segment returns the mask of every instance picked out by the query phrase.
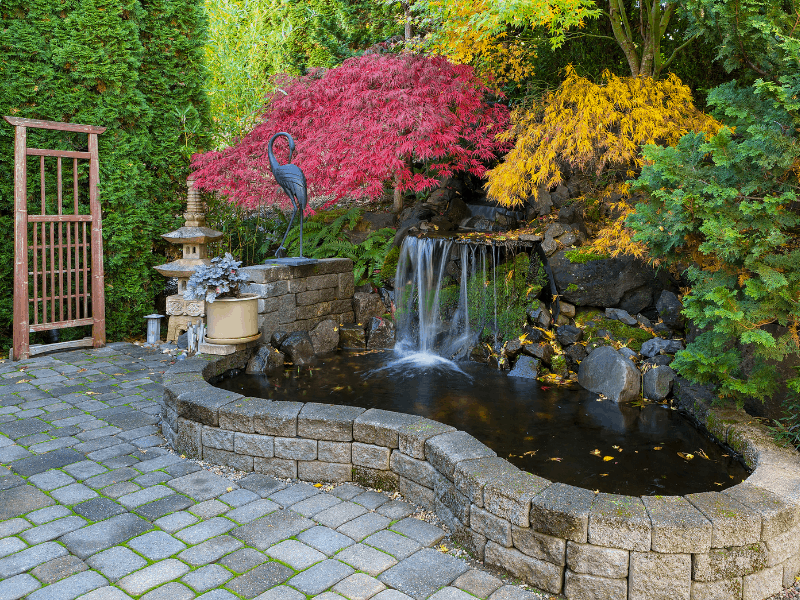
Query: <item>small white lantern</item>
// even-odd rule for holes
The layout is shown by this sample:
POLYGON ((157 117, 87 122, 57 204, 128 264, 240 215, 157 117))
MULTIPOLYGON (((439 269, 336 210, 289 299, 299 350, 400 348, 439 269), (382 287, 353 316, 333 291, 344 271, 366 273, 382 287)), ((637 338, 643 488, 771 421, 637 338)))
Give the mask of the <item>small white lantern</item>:
POLYGON ((164 316, 157 314, 151 314, 144 317, 147 321, 147 344, 155 344, 160 342, 160 320, 164 316))

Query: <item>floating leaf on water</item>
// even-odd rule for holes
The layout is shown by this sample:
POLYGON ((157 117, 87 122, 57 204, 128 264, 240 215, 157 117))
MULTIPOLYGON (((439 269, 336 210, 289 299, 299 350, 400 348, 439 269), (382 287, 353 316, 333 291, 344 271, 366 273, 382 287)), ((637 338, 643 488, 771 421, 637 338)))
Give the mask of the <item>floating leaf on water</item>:
POLYGON ((695 456, 693 454, 689 453, 678 452, 677 454, 682 458, 688 461, 688 460, 692 460, 695 456))
POLYGON ((344 389, 344 387, 342 386, 334 386, 336 387, 332 388, 332 391, 340 391, 344 389))
POLYGON ((603 461, 607 462, 615 459, 614 458, 613 456, 604 456, 603 459, 603 461))
POLYGON ((589 453, 596 456, 600 456, 601 454, 600 450, 598 449, 596 449, 592 451, 589 453))
POLYGON ((710 460, 709 456, 701 449, 698 449, 696 452, 698 455, 707 460, 710 460))
POLYGON ((714 482, 715 485, 719 486, 723 486, 725 484, 718 482, 714 482))
POLYGON ((652 449, 657 451, 662 449, 662 447, 660 446, 656 446, 652 449))
POLYGON ((531 450, 533 451, 528 451, 523 453, 523 456, 531 456, 535 455, 538 451, 539 450, 531 450))
POLYGON ((607 477, 608 475, 608 473, 603 473, 599 475, 602 477, 607 477))
POLYGON ((561 462, 563 459, 559 457, 552 457, 548 460, 553 461, 561 462))

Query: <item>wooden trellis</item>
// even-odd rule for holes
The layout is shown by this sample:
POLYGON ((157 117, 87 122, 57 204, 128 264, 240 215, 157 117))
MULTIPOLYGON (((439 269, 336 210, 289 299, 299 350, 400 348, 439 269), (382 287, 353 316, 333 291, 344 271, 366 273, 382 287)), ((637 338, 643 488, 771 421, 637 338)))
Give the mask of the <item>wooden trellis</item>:
POLYGON ((15 201, 15 260, 13 314, 13 359, 23 359, 47 351, 76 347, 102 347, 105 342, 104 280, 101 212, 98 194, 99 165, 97 136, 105 131, 104 127, 27 119, 5 116, 5 120, 15 127, 14 197, 15 201), (27 132, 29 128, 55 130, 88 134, 88 151, 70 151, 27 147, 27 132), (79 326, 92 325, 92 336, 78 340, 30 346, 30 333, 79 326), (29 213, 28 160, 32 156, 39 157, 39 193, 41 208, 38 214, 29 213), (80 214, 79 199, 79 163, 83 160, 89 160, 88 179, 89 214, 80 214), (72 162, 72 206, 64 202, 64 175, 63 164, 66 160, 72 162), (55 190, 46 190, 46 158, 55 159, 56 173, 55 190))

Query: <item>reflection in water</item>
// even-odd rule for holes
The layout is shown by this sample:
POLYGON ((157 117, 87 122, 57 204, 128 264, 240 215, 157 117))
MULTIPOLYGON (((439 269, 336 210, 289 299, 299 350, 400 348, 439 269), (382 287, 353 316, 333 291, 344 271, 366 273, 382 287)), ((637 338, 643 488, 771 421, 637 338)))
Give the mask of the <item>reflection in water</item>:
POLYGON ((724 489, 742 481, 748 473, 737 460, 696 429, 676 411, 654 404, 639 408, 598 400, 596 395, 582 389, 542 389, 536 381, 514 378, 476 363, 460 362, 455 370, 439 363, 419 368, 395 360, 392 351, 362 355, 335 353, 319 359, 311 369, 291 369, 276 377, 240 375, 215 383, 219 387, 257 397, 350 405, 417 414, 467 431, 518 467, 551 480, 605 492, 638 495, 675 495, 724 489), (678 452, 695 454, 690 462, 679 457, 678 452))

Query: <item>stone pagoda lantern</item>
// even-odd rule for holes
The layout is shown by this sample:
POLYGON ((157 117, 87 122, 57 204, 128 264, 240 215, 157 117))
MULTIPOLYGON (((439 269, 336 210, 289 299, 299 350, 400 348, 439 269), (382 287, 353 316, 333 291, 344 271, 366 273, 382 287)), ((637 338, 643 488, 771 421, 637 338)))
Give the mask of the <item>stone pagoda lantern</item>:
POLYGON ((185 226, 161 236, 172 244, 179 244, 183 246, 183 257, 175 261, 154 267, 158 272, 166 277, 176 277, 178 281, 178 294, 170 296, 166 299, 166 311, 169 316, 167 342, 176 341, 179 335, 193 325, 204 321, 205 313, 205 300, 184 300, 183 293, 196 266, 203 264, 207 265, 211 263, 207 255, 207 244, 221 238, 224 233, 205 227, 205 204, 200 198, 200 194, 194 187, 194 178, 190 175, 187 179, 188 196, 187 209, 184 214, 185 226))

